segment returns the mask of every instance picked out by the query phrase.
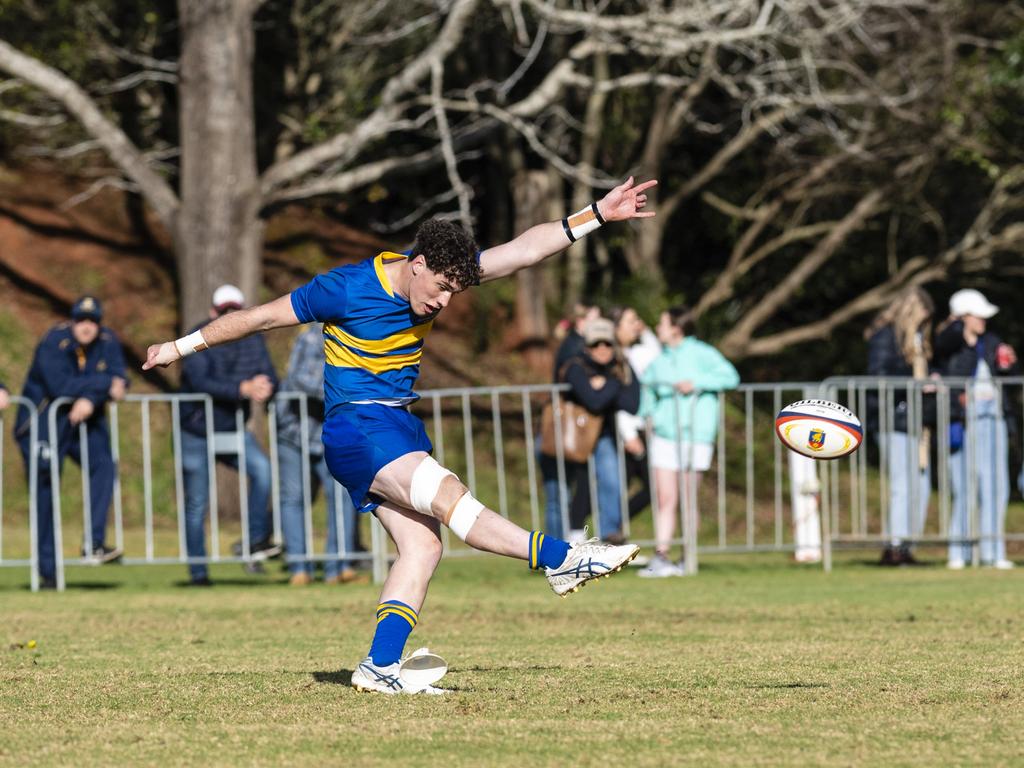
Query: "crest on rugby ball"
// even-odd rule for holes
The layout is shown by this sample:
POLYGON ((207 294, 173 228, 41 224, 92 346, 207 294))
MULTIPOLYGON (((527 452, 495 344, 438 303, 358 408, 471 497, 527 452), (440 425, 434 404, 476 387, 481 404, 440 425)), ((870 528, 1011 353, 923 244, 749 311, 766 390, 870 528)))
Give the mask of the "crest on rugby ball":
POLYGON ((820 451, 824 448, 825 442, 825 434, 824 430, 815 428, 810 430, 808 437, 807 447, 814 451, 820 451))

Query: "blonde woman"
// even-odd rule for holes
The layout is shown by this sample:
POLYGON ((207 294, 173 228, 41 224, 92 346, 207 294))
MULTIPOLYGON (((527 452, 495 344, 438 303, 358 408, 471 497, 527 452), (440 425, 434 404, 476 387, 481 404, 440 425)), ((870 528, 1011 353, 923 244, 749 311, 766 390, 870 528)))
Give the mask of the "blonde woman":
MULTIPOLYGON (((908 418, 913 391, 902 386, 887 391, 885 419, 880 417, 878 391, 870 392, 868 400, 869 431, 879 434, 880 444, 887 448, 889 489, 888 522, 890 541, 883 551, 880 565, 906 565, 915 563, 908 541, 922 534, 929 502, 930 484, 929 450, 931 427, 934 423, 934 397, 923 399, 922 421, 925 426, 920 434, 914 435, 908 418)), ((927 379, 932 355, 931 339, 934 304, 928 293, 918 286, 904 292, 878 315, 864 333, 868 343, 868 374, 876 376, 927 379)))

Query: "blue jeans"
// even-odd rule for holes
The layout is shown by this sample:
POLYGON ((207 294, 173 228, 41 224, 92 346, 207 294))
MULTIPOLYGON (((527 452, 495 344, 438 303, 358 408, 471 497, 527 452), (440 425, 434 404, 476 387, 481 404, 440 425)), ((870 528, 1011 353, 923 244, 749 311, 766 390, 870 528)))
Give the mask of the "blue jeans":
MULTIPOLYGON (((598 440, 593 453, 597 490, 599 532, 602 537, 622 531, 618 458, 614 436, 603 435, 598 440)), ((557 473, 557 464, 553 458, 542 457, 542 471, 544 479, 546 533, 559 538, 564 538, 561 514, 561 503, 557 473)), ((570 509, 570 527, 579 529, 590 512, 590 491, 587 465, 566 462, 566 486, 575 486, 570 509)), ((568 495, 568 487, 563 490, 568 495)))
MULTIPOLYGON (((300 559, 306 554, 306 537, 301 449, 286 442, 279 442, 278 455, 281 499, 281 523, 289 571, 293 573, 305 572, 312 575, 314 569, 312 561, 300 559)), ((356 513, 348 493, 330 476, 324 456, 309 454, 310 475, 307 489, 309 504, 313 503, 320 488, 324 489, 327 511, 327 530, 326 555, 338 554, 337 518, 340 511, 344 532, 344 551, 350 553, 355 548, 356 513)), ((326 560, 324 564, 324 578, 336 577, 341 570, 351 567, 347 560, 326 560)))
MULTIPOLYGON (((968 516, 968 475, 973 476, 980 507, 977 533, 980 537, 980 561, 987 565, 1006 558, 1004 533, 1006 512, 1009 498, 1008 440, 1007 425, 1001 414, 985 413, 985 409, 979 406, 979 417, 969 424, 968 439, 972 439, 975 447, 972 466, 968 466, 967 446, 949 456, 949 468, 953 498, 953 505, 949 533, 951 538, 965 538, 969 535, 968 516)), ((971 561, 971 545, 952 543, 949 547, 949 560, 971 561)))
POLYGON ((881 438, 887 446, 889 494, 889 533, 891 545, 901 545, 905 539, 921 536, 926 518, 930 495, 930 467, 920 468, 919 444, 916 438, 912 438, 902 431, 882 433, 881 438), (912 497, 916 493, 915 508, 911 509, 912 497))
MULTIPOLYGON (((189 557, 206 557, 204 525, 209 497, 209 482, 206 437, 181 430, 181 443, 185 499, 185 519, 187 552, 189 557)), ((271 466, 268 458, 250 431, 245 433, 246 472, 248 483, 248 528, 250 544, 268 540, 271 533, 269 506, 271 487, 271 466)), ((203 564, 189 564, 191 579, 200 579, 207 577, 207 566, 203 564)), ((238 456, 229 454, 219 454, 216 460, 238 470, 238 456)))

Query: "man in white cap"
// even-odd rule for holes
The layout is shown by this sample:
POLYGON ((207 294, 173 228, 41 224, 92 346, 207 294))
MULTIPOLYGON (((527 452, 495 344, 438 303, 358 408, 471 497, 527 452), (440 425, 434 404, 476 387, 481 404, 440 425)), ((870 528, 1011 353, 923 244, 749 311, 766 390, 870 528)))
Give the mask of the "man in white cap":
POLYGON ((1014 564, 1006 558, 1004 533, 1006 510, 1009 498, 1008 442, 1007 417, 1012 415, 1010 399, 1004 397, 994 377, 1016 374, 1017 360, 1014 350, 987 329, 987 321, 999 311, 981 292, 973 289, 962 289, 953 294, 949 301, 950 319, 934 340, 934 362, 944 377, 971 379, 966 389, 951 387, 949 469, 953 495, 948 567, 955 570, 962 569, 971 557, 971 547, 968 542, 968 477, 973 474, 980 504, 978 532, 981 564, 1009 570, 1014 564), (967 440, 973 441, 974 451, 967 450, 967 440))
MULTIPOLYGON (((191 356, 183 362, 182 392, 209 394, 213 400, 214 453, 219 461, 238 469, 237 410, 241 409, 244 421, 248 421, 252 404, 263 405, 274 395, 278 380, 262 336, 251 336, 210 350, 208 354, 191 356)), ((182 402, 180 410, 187 549, 189 557, 203 558, 206 554, 204 524, 209 494, 209 478, 206 411, 203 402, 182 402)), ((243 434, 248 491, 248 552, 239 544, 235 545, 234 554, 262 559, 280 554, 281 546, 272 542, 269 509, 271 486, 271 469, 269 459, 250 430, 243 434)), ((196 327, 194 333, 216 319, 243 308, 246 301, 241 290, 233 285, 221 285, 213 294, 209 320, 196 327)), ((189 567, 191 584, 204 587, 210 584, 206 564, 192 563, 189 567)))

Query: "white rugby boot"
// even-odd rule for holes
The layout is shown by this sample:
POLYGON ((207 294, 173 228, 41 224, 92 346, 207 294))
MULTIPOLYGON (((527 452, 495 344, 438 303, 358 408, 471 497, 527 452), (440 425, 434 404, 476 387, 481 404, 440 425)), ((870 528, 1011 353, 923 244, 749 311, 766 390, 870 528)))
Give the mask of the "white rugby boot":
POLYGON ((372 657, 368 656, 358 664, 352 675, 351 684, 358 692, 376 692, 389 695, 398 694, 415 694, 442 695, 448 691, 428 684, 417 685, 403 680, 400 674, 402 665, 407 659, 384 666, 380 666, 373 664, 372 657))
POLYGON ((553 591, 558 595, 563 597, 575 592, 592 580, 603 577, 607 577, 620 570, 638 554, 639 547, 632 544, 617 545, 605 544, 595 537, 571 546, 564 561, 556 568, 546 568, 546 576, 553 591))

